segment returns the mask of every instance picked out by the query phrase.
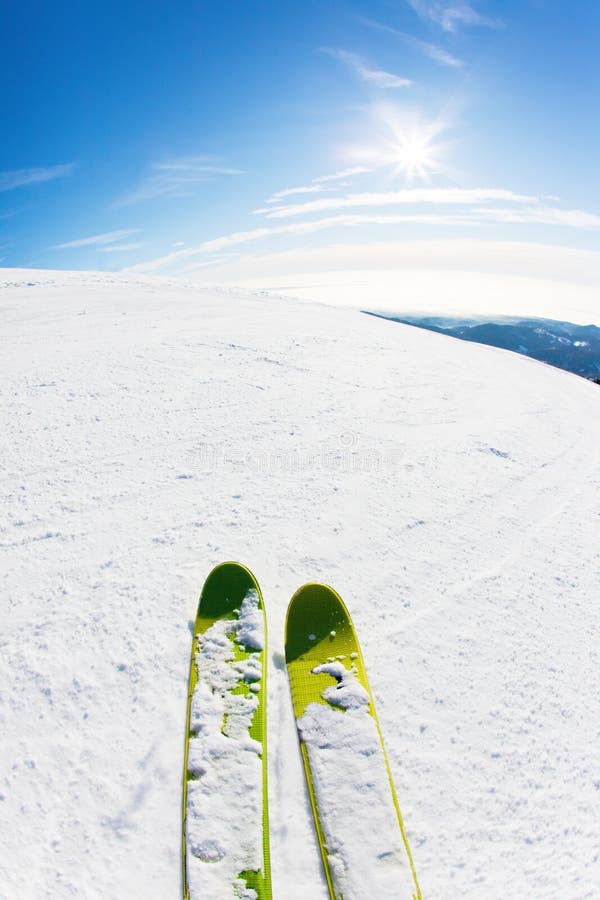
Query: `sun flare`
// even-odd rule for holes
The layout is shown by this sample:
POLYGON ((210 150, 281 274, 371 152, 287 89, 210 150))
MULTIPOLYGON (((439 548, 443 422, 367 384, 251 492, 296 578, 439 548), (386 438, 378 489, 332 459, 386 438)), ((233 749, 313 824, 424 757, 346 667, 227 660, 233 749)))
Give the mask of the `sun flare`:
POLYGON ((436 169, 435 149, 426 134, 416 132, 400 139, 398 146, 394 149, 395 163, 396 169, 405 174, 409 179, 415 177, 424 177, 428 174, 432 174, 436 169))
POLYGON ((368 143, 348 148, 348 159, 367 165, 375 169, 387 170, 393 180, 403 179, 408 182, 416 180, 427 180, 437 175, 448 174, 446 158, 449 146, 445 136, 452 127, 451 121, 446 117, 438 117, 430 121, 417 109, 400 109, 390 104, 374 107, 371 112, 372 124, 369 130, 370 138, 368 143))

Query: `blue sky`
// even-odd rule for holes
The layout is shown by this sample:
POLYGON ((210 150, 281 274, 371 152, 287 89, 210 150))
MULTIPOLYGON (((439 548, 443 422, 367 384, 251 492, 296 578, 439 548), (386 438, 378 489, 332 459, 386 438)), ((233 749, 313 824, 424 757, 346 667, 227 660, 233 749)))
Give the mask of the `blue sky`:
POLYGON ((151 274, 224 275, 244 261, 350 244, 360 248, 420 241, 478 241, 528 243, 596 251, 600 234, 600 118, 598 113, 600 6, 596 0, 486 0, 402 0, 269 2, 265 0, 222 0, 218 2, 32 2, 25 0, 1 12, 0 69, 3 102, 0 107, 0 266, 113 270, 130 269, 151 274))

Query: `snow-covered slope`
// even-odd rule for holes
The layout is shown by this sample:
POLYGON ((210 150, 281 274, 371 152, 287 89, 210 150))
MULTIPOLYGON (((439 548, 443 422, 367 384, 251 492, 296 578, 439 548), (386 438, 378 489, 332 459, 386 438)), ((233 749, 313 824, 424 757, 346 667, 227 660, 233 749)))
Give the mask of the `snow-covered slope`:
POLYGON ((600 882, 598 843, 600 670, 598 642, 600 463, 600 390, 591 383, 524 358, 340 309, 142 279, 0 271, 2 447, 1 455, 3 612, 0 636, 0 895, 4 898, 178 898, 180 890, 180 811, 187 666, 197 594, 212 565, 234 558, 252 567, 263 588, 270 629, 270 792, 275 900, 322 900, 326 895, 305 792, 282 656, 284 614, 291 593, 306 580, 326 580, 342 593, 359 632, 424 897, 439 900, 521 897, 553 900, 597 898, 600 882))

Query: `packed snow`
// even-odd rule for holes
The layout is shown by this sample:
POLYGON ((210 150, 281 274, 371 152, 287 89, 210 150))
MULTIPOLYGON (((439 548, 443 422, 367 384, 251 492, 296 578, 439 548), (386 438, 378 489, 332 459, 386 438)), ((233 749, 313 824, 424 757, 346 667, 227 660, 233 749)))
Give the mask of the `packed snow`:
POLYGON ((310 703, 298 721, 299 733, 307 751, 328 860, 336 895, 347 900, 371 900, 376 897, 398 900, 413 900, 414 894, 410 862, 404 844, 395 807, 392 798, 386 763, 376 722, 369 709, 370 697, 352 670, 339 661, 320 665, 311 670, 314 674, 325 673, 335 679, 335 684, 325 688, 322 695, 328 704, 310 703))
POLYGON ((437 900, 596 899, 600 877, 598 849, 600 658, 597 646, 600 585, 600 387, 523 357, 332 307, 275 297, 114 275, 0 270, 1 544, 4 613, 0 633, 0 898, 177 899, 181 889, 181 794, 189 654, 198 594, 208 573, 217 563, 234 558, 249 566, 261 584, 269 628, 269 772, 272 876, 274 900, 326 900, 328 895, 313 829, 282 651, 285 613, 292 592, 309 580, 330 582, 343 597, 357 630, 423 896, 437 900))
POLYGON ((243 600, 237 618, 218 620, 197 638, 197 651, 194 662, 198 679, 191 699, 188 769, 186 824, 188 885, 190 900, 232 896, 232 885, 242 900, 256 900, 258 894, 239 877, 241 872, 262 870, 263 860, 262 831, 263 784, 262 779, 261 744, 248 735, 260 702, 256 693, 231 693, 242 685, 247 685, 249 689, 258 687, 262 672, 262 650, 264 646, 263 617, 257 592, 251 589, 243 600), (254 650, 237 660, 233 643, 244 651, 254 650))
POLYGON ((263 613, 259 606, 258 594, 252 589, 243 601, 235 629, 235 642, 240 646, 248 650, 263 651, 265 644, 263 618, 263 613))
MULTIPOLYGON (((345 710, 362 709, 369 704, 369 695, 356 676, 355 669, 347 669, 341 660, 332 660, 315 667, 312 671, 313 674, 327 674, 334 678, 337 683, 325 689, 322 696, 330 704, 345 710)), ((356 658, 357 654, 353 653, 351 657, 356 658)), ((336 636, 334 631, 331 636, 336 636)))

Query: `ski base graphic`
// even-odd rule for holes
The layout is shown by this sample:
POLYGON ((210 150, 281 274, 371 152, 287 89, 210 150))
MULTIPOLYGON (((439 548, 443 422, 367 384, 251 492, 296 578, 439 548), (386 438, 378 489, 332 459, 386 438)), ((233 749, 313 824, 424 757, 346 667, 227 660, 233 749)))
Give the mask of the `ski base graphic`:
POLYGON ((378 723, 362 655, 349 613, 339 595, 330 587, 320 584, 306 584, 295 593, 289 605, 286 624, 286 661, 304 768, 326 880, 332 900, 360 900, 370 896, 392 897, 396 900, 421 900, 421 895, 378 723))

